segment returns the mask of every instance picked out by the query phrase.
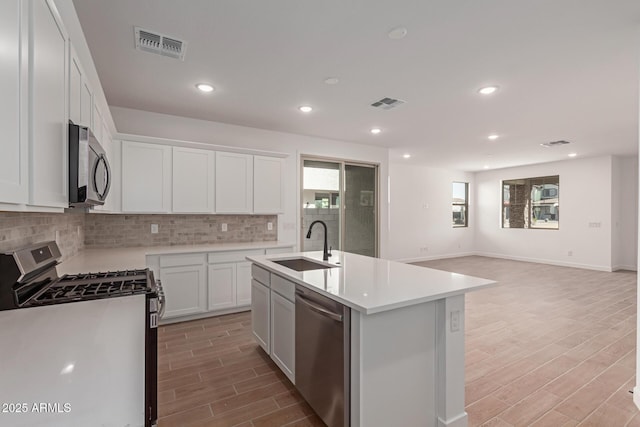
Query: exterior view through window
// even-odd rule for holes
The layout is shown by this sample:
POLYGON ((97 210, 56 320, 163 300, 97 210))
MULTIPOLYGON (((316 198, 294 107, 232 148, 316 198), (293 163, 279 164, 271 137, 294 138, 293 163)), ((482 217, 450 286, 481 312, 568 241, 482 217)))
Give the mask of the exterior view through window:
POLYGON ((468 183, 462 182, 453 182, 452 187, 452 211, 453 227, 468 227, 468 183))
POLYGON ((502 212, 502 228, 509 228, 559 229, 559 176, 542 177, 507 180, 502 182, 503 193, 502 212))

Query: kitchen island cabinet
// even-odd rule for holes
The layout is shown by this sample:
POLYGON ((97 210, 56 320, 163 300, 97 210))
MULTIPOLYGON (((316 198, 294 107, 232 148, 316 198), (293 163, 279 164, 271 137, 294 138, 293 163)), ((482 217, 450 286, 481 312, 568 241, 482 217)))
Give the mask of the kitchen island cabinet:
MULTIPOLYGON (((268 271, 272 277, 277 276, 350 307, 350 425, 372 427, 398 425, 432 427, 467 427, 464 397, 464 293, 480 289, 495 283, 488 280, 342 252, 334 251, 330 262, 322 261, 322 252, 308 252, 283 255, 252 256, 247 258, 254 263, 253 268, 268 271), (327 268, 297 272, 272 261, 295 258, 304 258, 322 264, 327 268)), ((278 333, 271 330, 271 353, 273 353, 273 337, 278 333)), ((327 365, 318 369, 332 369, 327 365)))

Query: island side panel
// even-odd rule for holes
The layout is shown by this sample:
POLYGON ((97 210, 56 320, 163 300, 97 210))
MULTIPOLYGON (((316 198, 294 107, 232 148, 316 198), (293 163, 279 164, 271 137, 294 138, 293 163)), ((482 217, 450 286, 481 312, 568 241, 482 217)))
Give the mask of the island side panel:
POLYGON ((465 378, 464 373, 465 365, 464 358, 465 294, 436 301, 436 322, 437 336, 436 340, 437 358, 437 401, 438 427, 468 427, 468 418, 465 409, 465 378))
POLYGON ((374 314, 366 315, 352 309, 351 340, 351 427, 373 427, 406 426, 437 427, 436 398, 436 301, 416 305, 374 314))

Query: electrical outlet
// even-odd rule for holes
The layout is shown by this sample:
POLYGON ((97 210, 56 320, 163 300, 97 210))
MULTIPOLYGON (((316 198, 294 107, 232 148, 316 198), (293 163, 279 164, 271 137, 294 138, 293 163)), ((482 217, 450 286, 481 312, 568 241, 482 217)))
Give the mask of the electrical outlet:
POLYGON ((271 231, 272 229, 273 231, 273 224, 272 222, 268 222, 267 225, 267 230, 271 231))
POLYGON ((77 226, 77 228, 76 232, 79 237, 81 233, 81 226, 77 226))
POLYGON ((568 257, 569 256, 572 256, 573 254, 573 250, 572 252, 571 250, 567 252, 568 257))
POLYGON ((223 232, 227 232, 228 230, 227 224, 226 223, 222 223, 221 226, 221 231, 223 232))
POLYGON ((451 332, 456 332, 460 330, 460 324, 461 320, 460 315, 460 311, 454 311, 450 313, 450 328, 451 332))
POLYGON ((151 224, 151 233, 153 234, 157 234, 159 232, 159 228, 158 224, 151 224))

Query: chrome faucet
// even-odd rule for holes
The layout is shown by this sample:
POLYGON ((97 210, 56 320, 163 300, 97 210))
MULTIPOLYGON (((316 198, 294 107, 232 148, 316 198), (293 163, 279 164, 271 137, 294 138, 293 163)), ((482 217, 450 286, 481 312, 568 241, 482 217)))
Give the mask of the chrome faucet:
POLYGON ((328 259, 331 255, 328 250, 328 246, 327 227, 326 223, 320 220, 315 220, 317 221, 314 221, 310 224, 308 232, 306 236, 307 240, 311 238, 312 229, 313 227, 316 223, 320 223, 324 228, 324 238, 323 259, 324 261, 328 261, 328 259))

